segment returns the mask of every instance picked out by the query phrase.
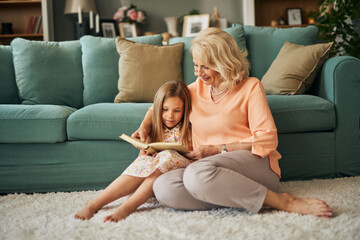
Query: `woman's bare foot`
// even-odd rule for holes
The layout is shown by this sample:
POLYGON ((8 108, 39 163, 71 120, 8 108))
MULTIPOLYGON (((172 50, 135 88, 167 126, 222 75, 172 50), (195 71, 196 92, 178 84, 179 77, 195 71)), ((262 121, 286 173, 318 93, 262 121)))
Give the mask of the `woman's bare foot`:
POLYGON ((113 222, 117 222, 124 219, 132 213, 126 210, 126 209, 121 206, 120 206, 114 213, 104 218, 104 222, 108 222, 106 221, 113 222))
POLYGON ((97 211, 97 210, 88 205, 76 213, 74 217, 77 219, 82 220, 88 220, 92 218, 93 216, 97 211))
POLYGON ((310 199, 304 198, 300 198, 294 197, 286 193, 281 193, 283 194, 279 194, 285 199, 286 204, 284 209, 285 211, 299 213, 305 215, 312 215, 324 218, 328 218, 332 216, 332 212, 330 208, 327 204, 327 203, 319 199, 314 198, 310 199))

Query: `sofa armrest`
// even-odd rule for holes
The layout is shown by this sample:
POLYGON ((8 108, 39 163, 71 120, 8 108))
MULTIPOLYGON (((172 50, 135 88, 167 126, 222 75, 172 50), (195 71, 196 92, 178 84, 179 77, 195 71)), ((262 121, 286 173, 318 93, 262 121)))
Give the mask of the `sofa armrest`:
POLYGON ((336 116, 335 141, 336 163, 337 173, 339 176, 360 175, 359 144, 359 94, 360 72, 360 60, 354 57, 346 56, 339 57, 334 57, 327 60, 324 65, 318 80, 317 94, 321 97, 335 104, 336 116))

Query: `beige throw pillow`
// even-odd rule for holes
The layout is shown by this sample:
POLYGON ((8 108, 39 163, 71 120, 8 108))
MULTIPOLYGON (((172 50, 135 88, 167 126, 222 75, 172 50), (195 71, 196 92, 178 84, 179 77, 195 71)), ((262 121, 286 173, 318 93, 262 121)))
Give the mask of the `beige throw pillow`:
POLYGON ((306 45, 308 46, 294 44, 289 42, 285 42, 276 58, 268 70, 263 77, 261 81, 264 87, 266 94, 280 94, 285 95, 302 94, 309 90, 321 67, 327 58, 333 43, 306 45))
POLYGON ((182 43, 164 46, 159 46, 132 42, 121 37, 118 37, 116 47, 120 56, 119 61, 119 73, 118 88, 119 92, 115 98, 115 103, 126 102, 152 102, 155 94, 161 85, 168 81, 175 80, 182 81, 182 70, 181 65, 183 54, 184 44, 182 43))

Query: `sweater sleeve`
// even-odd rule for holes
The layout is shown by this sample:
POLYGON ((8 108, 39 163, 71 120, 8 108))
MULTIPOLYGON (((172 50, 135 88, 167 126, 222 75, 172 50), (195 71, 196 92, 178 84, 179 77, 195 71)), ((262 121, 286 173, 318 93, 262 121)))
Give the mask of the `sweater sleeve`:
POLYGON ((250 131, 252 136, 248 138, 240 140, 240 142, 247 143, 252 143, 252 153, 262 157, 269 156, 272 152, 276 151, 278 144, 277 130, 275 125, 274 120, 267 102, 266 95, 262 85, 260 81, 258 81, 251 90, 249 94, 248 105, 248 119, 250 131))

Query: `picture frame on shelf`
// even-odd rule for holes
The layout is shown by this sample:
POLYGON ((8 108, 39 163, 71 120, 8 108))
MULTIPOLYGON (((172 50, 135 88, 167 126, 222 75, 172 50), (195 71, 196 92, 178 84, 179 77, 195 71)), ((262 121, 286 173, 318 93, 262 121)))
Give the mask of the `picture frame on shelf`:
POLYGON ((302 25, 302 17, 301 8, 287 8, 286 13, 287 13, 287 17, 288 25, 302 25))
POLYGON ((114 38, 119 35, 119 31, 118 26, 115 20, 109 19, 100 19, 100 32, 103 37, 112 38, 114 38))
POLYGON ((120 36, 126 38, 133 37, 137 37, 137 33, 136 24, 127 23, 123 22, 125 23, 120 23, 118 24, 120 31, 120 36))
POLYGON ((210 14, 202 14, 198 15, 190 15, 184 16, 183 30, 182 35, 183 37, 187 37, 196 36, 200 31, 209 27, 210 21, 210 14))

